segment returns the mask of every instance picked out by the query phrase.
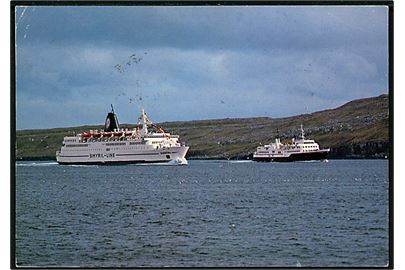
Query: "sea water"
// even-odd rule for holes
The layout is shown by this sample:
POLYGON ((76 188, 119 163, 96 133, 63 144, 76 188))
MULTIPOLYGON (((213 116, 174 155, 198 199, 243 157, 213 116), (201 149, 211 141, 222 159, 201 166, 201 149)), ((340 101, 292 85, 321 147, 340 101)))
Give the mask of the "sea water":
POLYGON ((63 267, 75 266, 86 267, 248 267, 307 266, 314 267, 387 266, 389 258, 388 184, 388 160, 331 160, 327 162, 267 163, 228 161, 192 161, 186 166, 63 166, 53 162, 17 162, 16 167, 16 266, 63 267))

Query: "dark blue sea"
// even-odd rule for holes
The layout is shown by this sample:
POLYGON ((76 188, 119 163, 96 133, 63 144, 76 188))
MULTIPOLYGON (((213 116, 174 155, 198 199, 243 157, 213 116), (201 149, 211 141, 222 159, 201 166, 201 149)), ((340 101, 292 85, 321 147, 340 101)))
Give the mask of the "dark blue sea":
POLYGON ((52 162, 17 162, 16 170, 16 266, 63 267, 241 267, 328 267, 385 266, 389 263, 388 190, 388 160, 330 160, 326 162, 268 163, 235 161, 191 161, 185 166, 139 165, 113 166, 62 166, 52 162))

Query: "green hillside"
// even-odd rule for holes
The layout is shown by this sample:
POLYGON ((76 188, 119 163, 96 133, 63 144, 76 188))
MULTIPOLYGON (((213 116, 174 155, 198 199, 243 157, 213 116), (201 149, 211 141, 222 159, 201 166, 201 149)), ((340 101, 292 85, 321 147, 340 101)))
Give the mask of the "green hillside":
MULTIPOLYGON (((304 126, 306 137, 317 140, 322 148, 331 148, 330 158, 383 158, 389 155, 389 100, 386 94, 381 96, 351 101, 335 109, 326 110, 309 114, 283 118, 271 118, 265 117, 172 122, 166 122, 158 124, 168 132, 180 135, 180 139, 191 147, 186 158, 217 158, 244 159, 249 157, 260 143, 264 144, 273 140, 277 133, 278 128, 282 140, 289 140, 294 136, 298 136, 301 122, 304 126)), ((55 159, 55 152, 60 146, 64 136, 75 133, 79 133, 93 129, 103 129, 101 125, 79 127, 29 130, 17 130, 16 135, 16 156, 18 160, 37 159, 55 159)), ((130 128, 134 125, 121 125, 130 128)))

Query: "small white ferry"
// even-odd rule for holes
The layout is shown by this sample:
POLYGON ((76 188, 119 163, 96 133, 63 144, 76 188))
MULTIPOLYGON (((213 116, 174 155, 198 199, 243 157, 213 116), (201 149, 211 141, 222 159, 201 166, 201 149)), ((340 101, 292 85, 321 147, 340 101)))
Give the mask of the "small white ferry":
POLYGON ((257 147, 256 151, 253 155, 253 160, 256 161, 284 162, 298 161, 317 160, 326 160, 330 149, 320 149, 319 144, 314 141, 315 140, 305 139, 304 132, 303 128, 301 123, 301 137, 298 139, 293 138, 290 144, 282 144, 279 137, 275 138, 275 142, 267 145, 257 147))
POLYGON ((179 142, 179 136, 165 132, 162 128, 152 123, 143 110, 139 118, 138 125, 131 130, 120 128, 117 117, 112 106, 112 112, 108 113, 106 118, 104 131, 90 130, 89 133, 82 133, 75 136, 65 136, 60 151, 56 151, 56 159, 59 164, 68 165, 90 165, 142 163, 153 163, 170 162, 181 165, 187 163, 185 157, 189 147, 184 144, 179 142), (152 132, 148 130, 148 126, 153 127, 155 131, 152 132))

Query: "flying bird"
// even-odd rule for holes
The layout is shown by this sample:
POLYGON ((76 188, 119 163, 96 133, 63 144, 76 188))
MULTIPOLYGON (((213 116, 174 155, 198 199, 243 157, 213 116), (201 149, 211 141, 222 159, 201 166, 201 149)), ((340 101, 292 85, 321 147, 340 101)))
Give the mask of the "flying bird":
POLYGON ((114 67, 119 71, 117 72, 123 73, 123 69, 121 65, 120 64, 116 64, 114 67))

